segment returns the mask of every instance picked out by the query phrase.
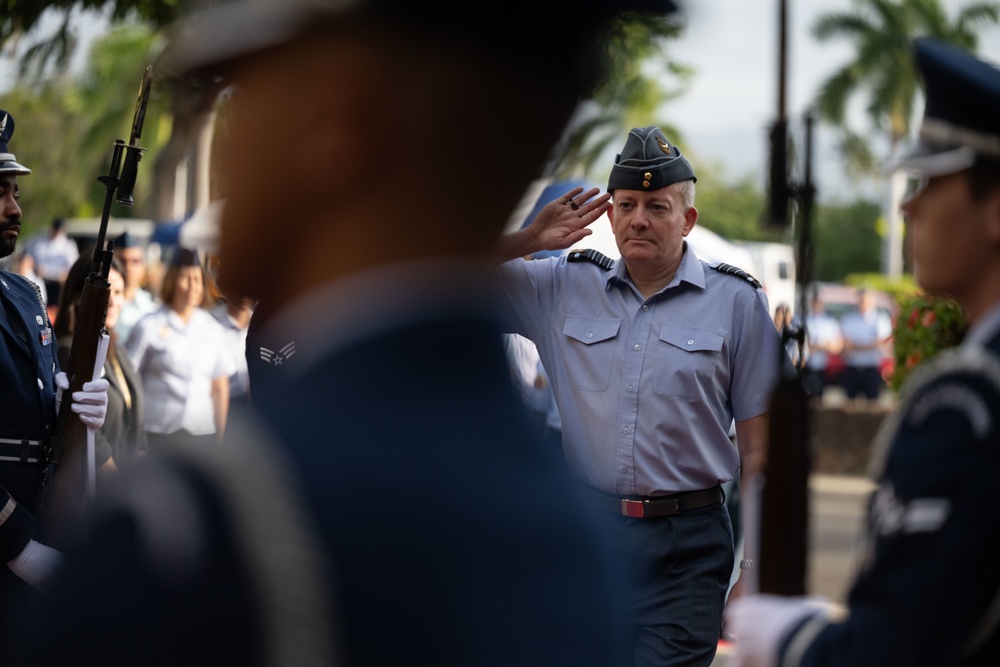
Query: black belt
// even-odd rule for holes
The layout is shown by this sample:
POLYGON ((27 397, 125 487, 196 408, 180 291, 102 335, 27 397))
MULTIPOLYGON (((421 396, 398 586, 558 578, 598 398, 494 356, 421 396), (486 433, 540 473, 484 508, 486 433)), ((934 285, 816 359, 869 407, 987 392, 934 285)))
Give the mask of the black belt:
POLYGON ((39 442, 27 440, 0 439, 0 462, 38 463, 39 458, 39 442))
POLYGON ((648 518, 680 515, 685 512, 722 503, 725 497, 721 485, 706 489, 648 498, 624 498, 611 496, 601 493, 596 493, 600 508, 606 511, 623 516, 633 518, 648 518))

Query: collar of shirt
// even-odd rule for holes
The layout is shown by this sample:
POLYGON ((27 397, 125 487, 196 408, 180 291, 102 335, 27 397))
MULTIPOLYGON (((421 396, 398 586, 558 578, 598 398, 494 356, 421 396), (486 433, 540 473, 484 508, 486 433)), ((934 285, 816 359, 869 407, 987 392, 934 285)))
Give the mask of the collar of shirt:
POLYGON ((968 331, 962 343, 963 346, 984 345, 1000 328, 1000 302, 984 314, 968 331))
POLYGON ((199 312, 201 308, 195 308, 189 321, 185 322, 175 310, 167 306, 163 306, 169 326, 175 330, 182 331, 189 327, 194 320, 199 317, 199 312))
MULTIPOLYGON (((657 293, 658 294, 677 286, 683 281, 701 289, 705 289, 706 285, 705 279, 704 266, 688 243, 684 241, 684 252, 677 269, 670 283, 657 293)), ((609 274, 606 283, 606 290, 614 283, 627 285, 633 289, 636 289, 628 273, 624 259, 620 258, 615 263, 614 271, 609 274)))
POLYGON ((225 302, 219 302, 210 312, 217 321, 229 330, 244 332, 247 328, 240 325, 229 312, 225 302))
POLYGON ((300 362, 295 367, 301 372, 330 352, 404 323, 424 320, 437 314, 466 314, 473 317, 498 318, 498 296, 496 292, 496 259, 491 257, 464 257, 460 258, 435 258, 395 264, 355 273, 324 285, 300 297, 269 318, 264 337, 274 340, 295 340, 300 362))

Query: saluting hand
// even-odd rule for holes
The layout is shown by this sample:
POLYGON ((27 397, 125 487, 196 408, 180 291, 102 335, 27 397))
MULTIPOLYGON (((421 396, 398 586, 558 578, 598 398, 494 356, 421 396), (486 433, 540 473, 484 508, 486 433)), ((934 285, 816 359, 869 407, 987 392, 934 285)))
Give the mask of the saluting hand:
POLYGON ((557 199, 550 202, 543 207, 529 227, 542 250, 560 250, 569 248, 593 232, 586 227, 601 217, 608 209, 611 195, 607 193, 600 194, 600 188, 592 188, 586 191, 581 187, 577 187, 557 199))

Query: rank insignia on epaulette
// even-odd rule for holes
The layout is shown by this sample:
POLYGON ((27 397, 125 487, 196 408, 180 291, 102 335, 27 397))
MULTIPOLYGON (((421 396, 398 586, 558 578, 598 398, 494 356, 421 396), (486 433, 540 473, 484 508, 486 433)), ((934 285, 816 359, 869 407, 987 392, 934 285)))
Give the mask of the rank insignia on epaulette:
POLYGON ((757 289, 762 289, 762 284, 755 278, 744 270, 732 265, 725 263, 720 263, 713 266, 714 269, 721 272, 741 278, 757 289))
POLYGON ((614 260, 593 249, 576 249, 570 251, 567 255, 567 261, 572 262, 581 262, 585 261, 593 263, 597 265, 605 271, 610 270, 614 264, 614 260))

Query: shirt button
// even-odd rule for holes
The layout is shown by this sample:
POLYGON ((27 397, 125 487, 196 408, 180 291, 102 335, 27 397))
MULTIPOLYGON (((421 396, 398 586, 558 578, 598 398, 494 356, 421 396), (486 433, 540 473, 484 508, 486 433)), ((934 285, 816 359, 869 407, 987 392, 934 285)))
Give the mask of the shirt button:
POLYGON ((623 433, 627 434, 630 433, 630 428, 626 426, 626 427, 623 428, 623 433))
POLYGON ((688 345, 693 345, 694 343, 694 341, 690 339, 687 342, 688 345))
POLYGON ((588 332, 587 334, 587 338, 593 338, 593 332, 588 332))
POLYGON ((44 384, 41 378, 38 378, 37 383, 40 390, 44 389, 44 384))
POLYGON ((642 308, 643 311, 648 311, 649 308, 648 305, 643 305, 642 308))
POLYGON ((638 344, 637 343, 634 347, 634 350, 639 351, 641 346, 638 344))
POLYGON ((629 393, 633 392, 634 388, 634 386, 632 385, 628 385, 627 388, 626 388, 629 393))

